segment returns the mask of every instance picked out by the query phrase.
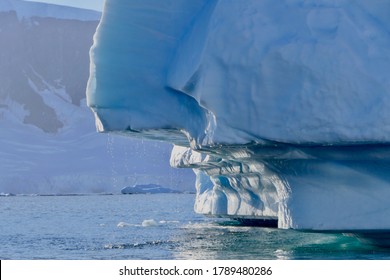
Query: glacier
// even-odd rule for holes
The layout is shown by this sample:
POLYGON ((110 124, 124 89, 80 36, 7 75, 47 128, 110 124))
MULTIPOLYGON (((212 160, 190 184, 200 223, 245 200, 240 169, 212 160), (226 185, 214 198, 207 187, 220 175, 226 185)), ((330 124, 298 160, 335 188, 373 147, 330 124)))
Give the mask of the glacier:
POLYGON ((174 144, 170 162, 173 167, 192 168, 197 175, 195 211, 204 214, 266 224, 276 222, 278 227, 308 230, 390 230, 390 78, 390 1, 316 0, 311 1, 295 0, 272 1, 268 0, 199 0, 139 1, 118 0, 105 2, 103 15, 96 32, 90 53, 91 61, 87 93, 87 104, 94 111, 98 131, 170 142, 174 144))

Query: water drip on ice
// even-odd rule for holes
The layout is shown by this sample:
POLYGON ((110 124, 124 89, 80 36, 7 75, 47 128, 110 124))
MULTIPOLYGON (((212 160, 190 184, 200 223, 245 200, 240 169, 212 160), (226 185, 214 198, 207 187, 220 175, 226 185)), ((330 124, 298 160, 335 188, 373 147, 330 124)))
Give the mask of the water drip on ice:
POLYGON ((109 155, 111 159, 111 175, 112 185, 114 188, 115 189, 119 189, 118 184, 116 167, 114 157, 114 137, 110 134, 108 134, 107 137, 107 152, 109 155))

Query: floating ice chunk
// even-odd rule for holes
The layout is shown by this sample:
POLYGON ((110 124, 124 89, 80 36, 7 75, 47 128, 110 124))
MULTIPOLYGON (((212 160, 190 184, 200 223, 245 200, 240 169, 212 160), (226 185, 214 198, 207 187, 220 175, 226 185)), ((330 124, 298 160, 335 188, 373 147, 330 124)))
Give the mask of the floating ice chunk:
POLYGON ((144 220, 142 223, 142 226, 145 227, 151 227, 158 226, 158 223, 153 219, 146 219, 148 220, 144 220))
POLYGON ((125 222, 119 222, 117 225, 117 227, 121 228, 126 227, 136 226, 134 224, 130 224, 125 222))

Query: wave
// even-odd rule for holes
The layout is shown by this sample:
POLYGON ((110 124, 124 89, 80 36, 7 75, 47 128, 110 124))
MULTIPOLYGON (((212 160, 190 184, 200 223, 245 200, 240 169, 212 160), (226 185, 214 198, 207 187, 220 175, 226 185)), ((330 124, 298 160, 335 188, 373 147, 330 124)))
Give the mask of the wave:
POLYGON ((153 241, 149 241, 137 243, 129 243, 105 244, 103 247, 103 249, 108 250, 113 250, 118 249, 116 250, 123 249, 143 249, 146 247, 151 247, 167 245, 171 245, 176 242, 173 241, 155 240, 153 241))

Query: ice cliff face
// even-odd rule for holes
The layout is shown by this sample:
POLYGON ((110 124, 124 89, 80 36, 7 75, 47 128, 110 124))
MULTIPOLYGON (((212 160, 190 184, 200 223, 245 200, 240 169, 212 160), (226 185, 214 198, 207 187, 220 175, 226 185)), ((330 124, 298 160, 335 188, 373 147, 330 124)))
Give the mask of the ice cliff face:
POLYGON ((93 42, 93 36, 101 16, 98 12, 60 6, 14 0, 0 0, 0 193, 76 193, 99 192, 119 192, 121 188, 138 183, 161 183, 174 188, 184 187, 186 179, 191 180, 189 170, 186 176, 171 170, 168 163, 170 146, 157 143, 146 143, 105 135, 96 135, 93 123, 93 115, 86 105, 85 98, 85 90, 89 74, 89 50, 93 42), (146 150, 154 152, 154 163, 146 150), (102 151, 99 155, 96 150, 102 151))
POLYGON ((124 1, 106 1, 104 14, 96 34, 91 54, 91 65, 87 96, 89 105, 95 113, 99 130, 170 141, 177 145, 171 157, 171 164, 178 167, 191 167, 196 169, 198 194, 195 207, 198 212, 216 215, 228 215, 238 218, 277 219, 281 228, 326 229, 388 229, 390 225, 388 202, 390 198, 389 158, 390 126, 389 110, 390 106, 390 22, 389 18, 390 3, 383 1, 311 1, 291 0, 279 1, 235 0, 159 1, 124 1))

